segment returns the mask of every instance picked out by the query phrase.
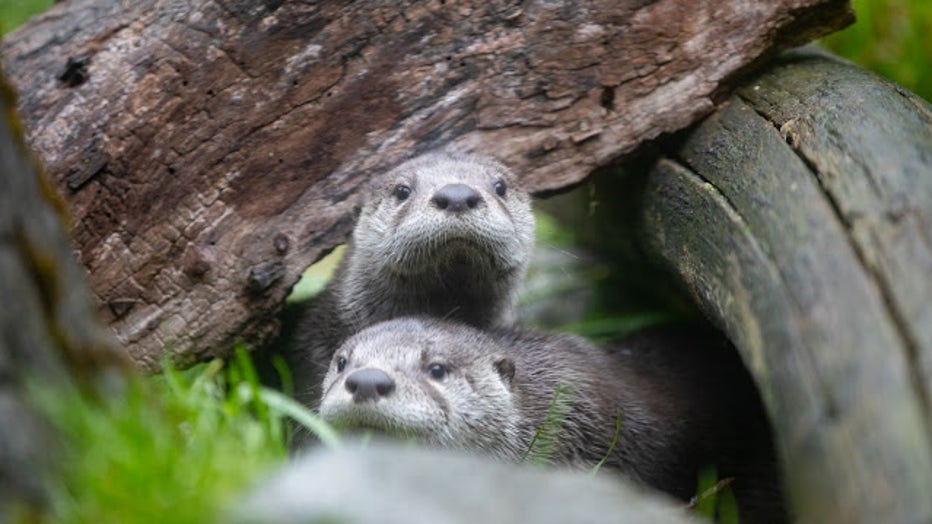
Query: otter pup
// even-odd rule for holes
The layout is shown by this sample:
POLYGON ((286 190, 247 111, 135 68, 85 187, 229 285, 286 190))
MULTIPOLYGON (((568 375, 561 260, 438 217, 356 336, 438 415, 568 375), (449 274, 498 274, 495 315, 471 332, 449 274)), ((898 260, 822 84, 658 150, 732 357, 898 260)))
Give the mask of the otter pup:
POLYGON ((498 162, 474 155, 429 153, 406 162, 371 182, 344 257, 334 276, 321 295, 297 312, 298 320, 288 343, 286 358, 296 378, 296 395, 309 406, 319 397, 317 388, 336 348, 349 336, 370 324, 404 315, 422 314, 458 320, 483 329, 512 324, 516 298, 532 252, 534 237, 534 223, 529 194, 521 189, 514 174, 498 162))
POLYGON ((337 427, 374 430, 413 437, 425 444, 478 451, 508 461, 520 461, 543 445, 555 464, 592 468, 605 458, 604 467, 617 470, 643 483, 685 500, 695 493, 699 469, 714 464, 721 478, 730 477, 743 522, 781 522, 785 519, 770 433, 758 394, 737 356, 721 343, 694 331, 649 329, 601 349, 576 336, 535 332, 519 328, 482 332, 461 324, 428 318, 400 318, 369 327, 347 340, 335 354, 324 380, 319 414, 337 427))

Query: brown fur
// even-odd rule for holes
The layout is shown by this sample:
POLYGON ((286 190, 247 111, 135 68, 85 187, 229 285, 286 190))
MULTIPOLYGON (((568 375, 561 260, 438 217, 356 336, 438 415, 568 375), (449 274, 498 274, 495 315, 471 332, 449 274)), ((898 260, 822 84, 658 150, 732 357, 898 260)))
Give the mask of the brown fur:
POLYGON ((485 333, 461 324, 424 318, 402 318, 374 325, 349 339, 336 353, 324 381, 321 416, 340 426, 368 428, 414 436, 426 444, 468 449, 512 461, 521 461, 551 408, 558 385, 568 388, 565 414, 550 459, 558 464, 590 468, 607 456, 604 468, 617 470, 641 482, 686 500, 695 493, 699 468, 714 463, 721 478, 735 476, 733 486, 745 523, 783 521, 784 513, 768 424, 753 384, 733 351, 718 339, 701 332, 665 329, 645 331, 601 349, 578 337, 511 328, 485 333), (394 378, 395 389, 377 400, 354 401, 345 384, 347 376, 361 368, 378 368, 394 378), (428 374, 427 367, 437 362, 448 370, 439 381, 428 374), (336 360, 345 358, 345 369, 339 373, 336 360), (620 419, 617 443, 611 446, 620 419))

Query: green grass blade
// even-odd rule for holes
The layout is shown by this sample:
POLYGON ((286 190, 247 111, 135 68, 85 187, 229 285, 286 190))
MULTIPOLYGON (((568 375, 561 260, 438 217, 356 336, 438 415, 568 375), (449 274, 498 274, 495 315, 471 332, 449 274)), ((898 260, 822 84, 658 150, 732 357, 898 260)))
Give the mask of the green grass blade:
POLYGON ((331 448, 339 447, 340 441, 338 433, 328 424, 301 404, 291 398, 276 391, 261 387, 258 391, 259 399, 271 409, 289 417, 316 435, 323 444, 331 448))

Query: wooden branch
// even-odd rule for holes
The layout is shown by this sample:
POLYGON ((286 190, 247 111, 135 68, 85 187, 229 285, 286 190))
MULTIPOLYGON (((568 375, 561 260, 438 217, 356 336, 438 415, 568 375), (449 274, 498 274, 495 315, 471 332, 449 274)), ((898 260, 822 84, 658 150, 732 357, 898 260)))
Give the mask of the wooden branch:
POLYGON ((528 189, 545 190, 568 186, 652 137, 685 127, 713 110, 713 100, 735 74, 784 46, 796 44, 851 23, 852 13, 844 0, 698 1, 693 0, 546 2, 463 1, 249 2, 210 0, 184 6, 170 0, 73 0, 56 6, 10 36, 2 48, 3 66, 20 91, 31 144, 41 154, 75 216, 73 236, 103 314, 139 364, 153 370, 167 347, 185 360, 225 354, 236 337, 259 343, 276 330, 273 316, 303 269, 346 237, 358 187, 371 175, 417 153, 442 146, 494 155, 520 173, 528 189))
POLYGON ((932 155, 932 109, 920 99, 847 63, 807 53, 789 54, 780 64, 747 84, 725 107, 691 134, 675 157, 661 161, 648 180, 644 235, 654 250, 683 279, 705 311, 732 337, 759 384, 774 425, 786 475, 787 490, 801 523, 932 522, 932 413, 929 400, 932 396, 932 240, 932 155))

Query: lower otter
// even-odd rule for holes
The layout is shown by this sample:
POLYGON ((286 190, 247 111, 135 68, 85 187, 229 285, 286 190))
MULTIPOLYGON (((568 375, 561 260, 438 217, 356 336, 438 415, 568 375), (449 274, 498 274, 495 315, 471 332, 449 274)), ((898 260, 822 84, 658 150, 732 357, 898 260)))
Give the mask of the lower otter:
POLYGON ((521 189, 516 176, 498 162, 478 156, 442 153, 431 153, 415 158, 372 180, 345 254, 330 284, 318 297, 292 314, 298 318, 286 343, 286 358, 296 378, 296 393, 299 399, 311 406, 319 396, 317 388, 334 352, 348 336, 371 324, 404 315, 422 314, 458 320, 483 329, 512 324, 517 294, 531 256, 534 239, 534 223, 529 194, 521 189))
POLYGON ((324 380, 319 415, 338 427, 370 429, 411 436, 428 445, 471 450, 518 462, 543 443, 540 435, 552 434, 549 458, 556 464, 591 467, 605 459, 604 466, 685 500, 695 493, 699 469, 714 464, 721 478, 731 477, 743 522, 783 522, 785 517, 769 428, 755 388, 734 353, 723 345, 695 340, 695 332, 648 330, 601 349, 576 336, 533 332, 516 328, 485 333, 461 324, 424 318, 402 318, 374 325, 350 338, 336 353, 324 380))

